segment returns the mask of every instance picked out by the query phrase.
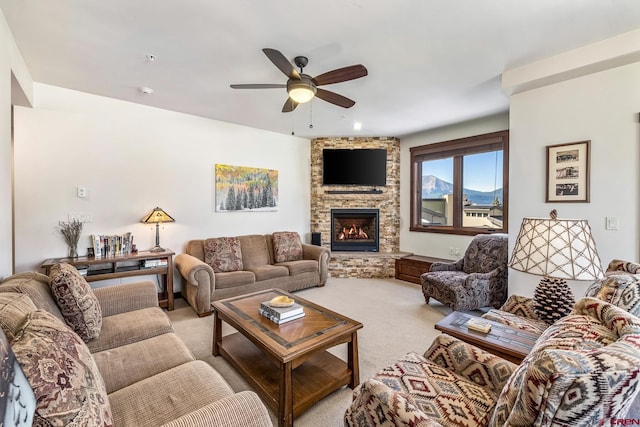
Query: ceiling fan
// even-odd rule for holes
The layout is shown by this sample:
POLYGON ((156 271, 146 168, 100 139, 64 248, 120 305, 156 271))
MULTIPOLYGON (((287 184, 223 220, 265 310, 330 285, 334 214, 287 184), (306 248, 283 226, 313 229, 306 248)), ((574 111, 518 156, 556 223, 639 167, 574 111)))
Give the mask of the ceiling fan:
POLYGON ((294 63, 300 69, 299 73, 287 58, 279 50, 264 48, 263 51, 278 69, 288 76, 287 84, 233 84, 229 87, 236 89, 257 89, 286 88, 289 96, 283 107, 281 112, 291 112, 301 103, 307 102, 315 96, 327 102, 346 108, 353 107, 355 101, 333 92, 317 87, 324 85, 338 83, 363 77, 369 73, 363 65, 355 65, 333 70, 317 76, 313 77, 303 73, 303 69, 308 63, 308 58, 303 56, 294 57, 294 63))

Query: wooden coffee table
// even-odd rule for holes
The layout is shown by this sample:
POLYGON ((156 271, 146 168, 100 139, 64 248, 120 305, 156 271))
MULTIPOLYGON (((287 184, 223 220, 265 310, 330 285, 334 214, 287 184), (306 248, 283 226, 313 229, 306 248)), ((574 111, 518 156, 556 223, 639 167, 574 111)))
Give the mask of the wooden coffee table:
POLYGON ((353 388, 359 384, 359 368, 357 344, 357 330, 362 328, 362 324, 325 308, 279 289, 274 289, 212 302, 214 328, 212 355, 220 355, 234 366, 237 371, 250 383, 267 404, 277 413, 279 426, 292 426, 295 418, 321 399, 345 385, 353 388), (270 300, 279 295, 289 296, 304 307, 305 317, 279 325, 260 315, 258 311, 261 302, 270 300), (343 343, 347 343, 348 357, 347 363, 325 350, 343 343), (222 320, 239 332, 223 337, 221 332, 222 320))
POLYGON ((466 323, 469 319, 479 317, 462 312, 454 311, 436 324, 435 329, 439 330, 514 363, 519 364, 530 351, 538 337, 538 335, 510 327, 501 323, 485 319, 481 321, 491 323, 491 330, 487 333, 480 332, 473 330, 467 328, 466 323))

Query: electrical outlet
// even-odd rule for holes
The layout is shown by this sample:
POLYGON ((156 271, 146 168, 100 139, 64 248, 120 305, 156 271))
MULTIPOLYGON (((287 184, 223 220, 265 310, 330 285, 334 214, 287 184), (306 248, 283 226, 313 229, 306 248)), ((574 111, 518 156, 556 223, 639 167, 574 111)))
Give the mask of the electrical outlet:
POLYGON ((455 251, 453 247, 450 247, 449 250, 449 254, 451 255, 455 255, 455 251))
POLYGON ((89 195, 88 194, 86 187, 78 186, 77 189, 77 197, 80 198, 85 198, 89 195))
POLYGON ((460 248, 455 248, 455 252, 454 255, 459 256, 460 256, 460 248))

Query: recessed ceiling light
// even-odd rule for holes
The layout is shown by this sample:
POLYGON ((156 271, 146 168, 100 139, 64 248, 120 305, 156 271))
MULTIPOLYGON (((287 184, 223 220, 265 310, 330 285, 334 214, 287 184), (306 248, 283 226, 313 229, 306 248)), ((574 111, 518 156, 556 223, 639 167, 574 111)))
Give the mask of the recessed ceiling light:
POLYGON ((353 127, 354 130, 361 130, 362 128, 362 123, 360 122, 354 122, 353 127))

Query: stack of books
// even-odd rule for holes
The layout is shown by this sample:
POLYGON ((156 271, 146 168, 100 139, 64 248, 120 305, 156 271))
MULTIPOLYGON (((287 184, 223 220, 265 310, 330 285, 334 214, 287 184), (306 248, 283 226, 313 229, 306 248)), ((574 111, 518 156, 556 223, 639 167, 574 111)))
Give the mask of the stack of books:
POLYGON ((288 307, 274 307, 270 305, 269 300, 261 303, 259 311, 260 314, 277 324, 282 324, 305 316, 305 314, 302 306, 296 303, 288 307))
POLYGON ((478 318, 472 318, 468 320, 467 325, 469 329, 481 332, 486 333, 490 332, 491 328, 491 324, 488 322, 478 318))
POLYGON ((144 268, 166 267, 168 264, 168 259, 166 258, 163 258, 159 259, 151 259, 141 261, 143 269, 144 268))

